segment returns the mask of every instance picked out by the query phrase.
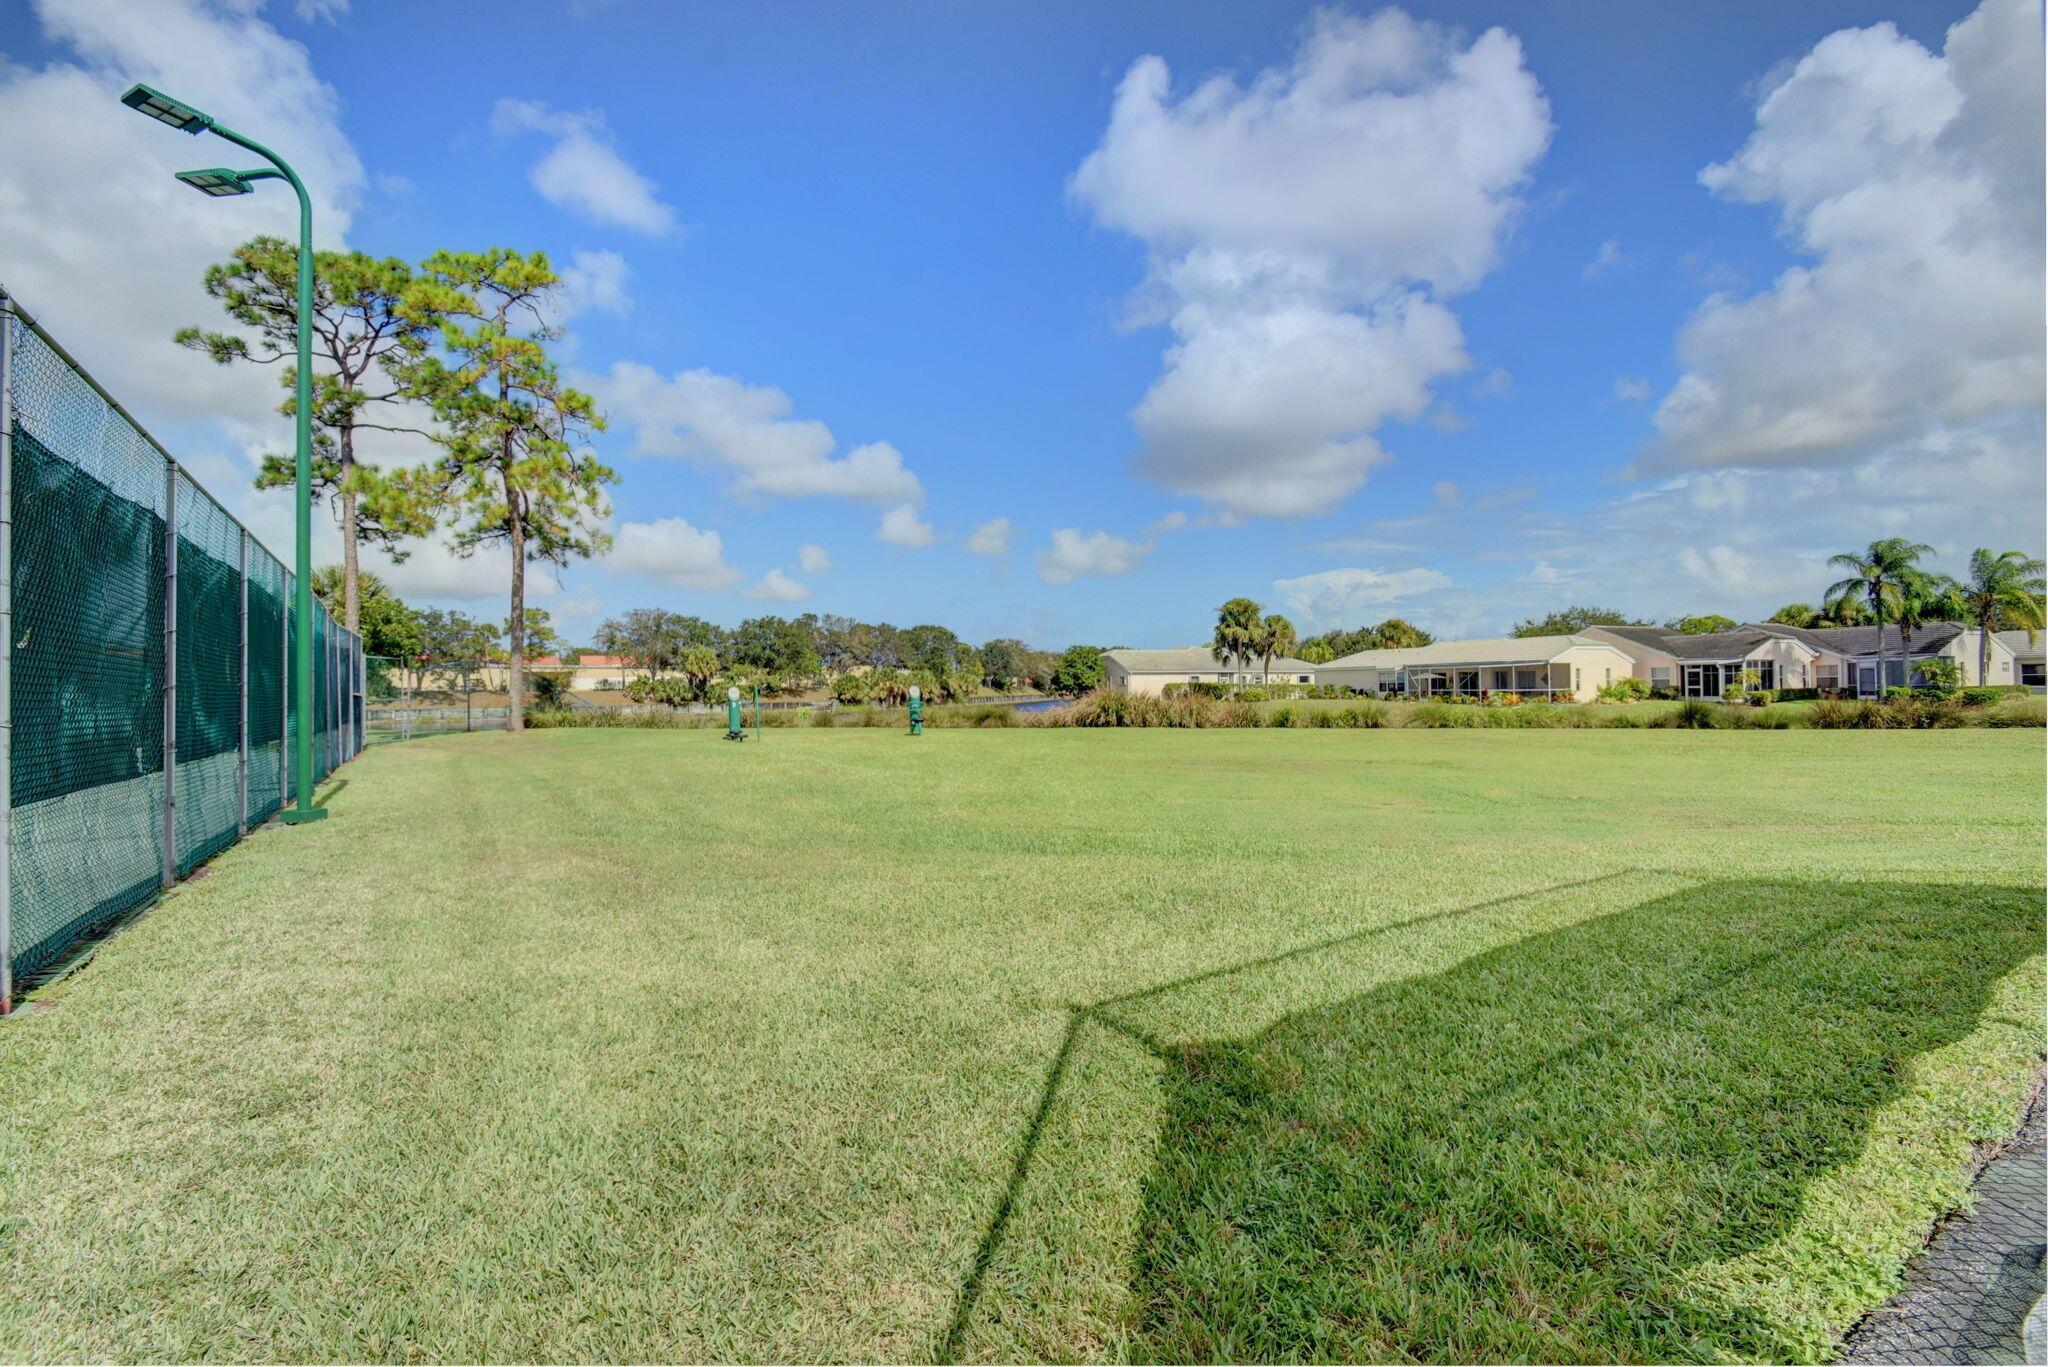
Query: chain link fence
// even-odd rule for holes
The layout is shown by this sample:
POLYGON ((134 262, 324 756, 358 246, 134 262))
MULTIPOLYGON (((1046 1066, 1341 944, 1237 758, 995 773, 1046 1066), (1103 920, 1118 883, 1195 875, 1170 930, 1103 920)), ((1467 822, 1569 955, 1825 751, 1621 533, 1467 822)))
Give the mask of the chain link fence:
POLYGON ((406 740, 431 735, 507 729, 510 712, 506 666, 501 661, 406 659, 385 656, 364 657, 364 738, 366 743, 406 740))
MULTIPOLYGON (((0 289, 0 683, 8 692, 0 711, 0 815, 0 1011, 8 1008, 15 982, 51 967, 69 947, 119 914, 141 905, 280 809, 293 786, 290 702, 293 576, 0 289)), ((316 608, 313 727, 316 780, 361 750, 364 728, 361 642, 316 608)))

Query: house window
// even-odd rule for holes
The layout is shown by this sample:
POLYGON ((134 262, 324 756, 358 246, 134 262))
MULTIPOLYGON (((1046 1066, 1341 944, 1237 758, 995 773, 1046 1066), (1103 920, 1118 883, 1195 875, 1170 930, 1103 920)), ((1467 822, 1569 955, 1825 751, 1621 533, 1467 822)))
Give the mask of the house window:
POLYGON ((1650 681, 1653 687, 1669 687, 1671 683, 1671 669, 1667 666, 1652 666, 1650 681))
POLYGON ((2034 687, 2043 686, 2044 679, 2048 679, 2048 664, 2021 662, 2019 668, 2019 677, 2022 684, 2034 687))
POLYGON ((1297 676, 1297 682, 1303 684, 1307 684, 1311 682, 1311 676, 1306 674, 1297 676))
POLYGON ((1827 665, 1816 665, 1814 677, 1816 689, 1833 690, 1840 688, 1840 678, 1838 666, 1829 664, 1827 665))
POLYGON ((1757 687, 1761 689, 1774 689, 1776 685, 1776 661, 1768 659, 1745 661, 1744 670, 1757 676, 1757 687))
POLYGON ((1200 682, 1202 677, 1198 674, 1192 674, 1188 676, 1188 682, 1200 682))

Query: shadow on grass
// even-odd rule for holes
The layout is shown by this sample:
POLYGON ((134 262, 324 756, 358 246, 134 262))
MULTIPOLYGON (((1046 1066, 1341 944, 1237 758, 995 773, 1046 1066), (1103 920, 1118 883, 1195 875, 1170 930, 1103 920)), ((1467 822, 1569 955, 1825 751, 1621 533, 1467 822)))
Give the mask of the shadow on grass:
MULTIPOLYGON (((1685 1273, 1757 1249, 1790 1228, 1809 1185, 1858 1155, 1872 1118, 1908 1084, 1912 1060, 1976 1030, 1994 985, 2040 947, 2039 889, 1733 880, 1711 883, 1488 949, 1452 966, 1291 1015, 1249 1037, 1167 1046, 1130 1015, 1141 999, 1238 974, 1263 974, 1317 945, 1074 1009, 1005 1191, 978 1250, 939 1355, 956 1358, 1087 1020, 1121 1032, 1162 1061, 1165 1117, 1144 1185, 1125 1322, 1132 1357, 1162 1360, 1664 1360, 1791 1357, 1807 1351, 1763 1308, 1714 1309, 1686 1291, 1685 1273)), ((1414 919, 1413 926, 1499 905, 1492 903, 1414 919)), ((1396 924, 1340 940, 1357 942, 1404 928, 1396 924)))
POLYGON ((1517 942, 1430 977, 1407 980, 1287 1019, 1252 1038, 1184 1048, 1168 1057, 1168 1118, 1147 1183, 1132 1282, 1136 1356, 1172 1360, 1372 1359, 1563 1360, 1780 1359, 1806 1351, 1757 1309, 1715 1310, 1687 1298, 1686 1271, 1753 1251, 1787 1230, 1813 1180, 1858 1156, 1871 1118, 1905 1088, 1913 1059, 1975 1031, 1994 985, 2039 948, 2042 903, 2038 889, 1725 880, 1517 942))
POLYGON ((1625 869, 1419 915, 1331 937, 1253 959, 1192 974, 1069 1009, 1066 1027, 1020 1144, 1007 1184, 981 1237, 967 1275, 955 1299, 955 1311, 934 1357, 941 1362, 957 1361, 995 1255, 1002 1244, 1077 1047, 1083 1024, 1092 1021, 1127 1037, 1155 1056, 1169 1058, 1171 1049, 1116 1009, 1182 990, 1287 964, 1336 949, 1350 948, 1406 930, 1496 910, 1534 897, 1595 887, 1629 877, 1635 871, 1625 869))

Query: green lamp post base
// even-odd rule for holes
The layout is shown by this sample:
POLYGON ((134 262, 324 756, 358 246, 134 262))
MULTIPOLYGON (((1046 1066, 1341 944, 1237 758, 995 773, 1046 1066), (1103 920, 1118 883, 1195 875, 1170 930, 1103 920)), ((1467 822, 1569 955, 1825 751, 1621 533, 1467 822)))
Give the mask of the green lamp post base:
POLYGON ((281 819, 285 824, 292 825, 305 824, 322 820, 328 816, 328 809, 313 807, 315 808, 286 808, 281 815, 281 819))

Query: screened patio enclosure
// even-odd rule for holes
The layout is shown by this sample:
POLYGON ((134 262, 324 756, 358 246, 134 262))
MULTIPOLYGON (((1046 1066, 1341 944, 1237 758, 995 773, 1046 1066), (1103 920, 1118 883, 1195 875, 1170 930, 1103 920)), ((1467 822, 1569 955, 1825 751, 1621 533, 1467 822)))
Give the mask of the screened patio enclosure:
POLYGON ((1738 684, 1759 689, 1774 689, 1778 686, 1776 661, 1768 659, 1688 663, 1683 666, 1683 696, 1690 698, 1720 698, 1727 687, 1738 684))
POLYGON ((1406 667, 1399 673, 1403 691, 1413 697, 1450 696, 1483 697, 1493 693, 1514 693, 1524 696, 1574 696, 1576 689, 1569 664, 1538 663, 1443 667, 1406 667))

